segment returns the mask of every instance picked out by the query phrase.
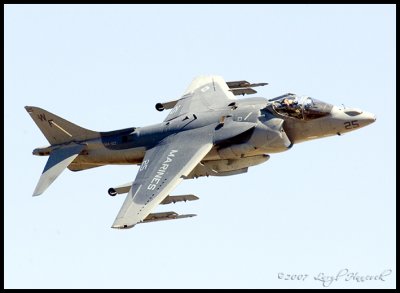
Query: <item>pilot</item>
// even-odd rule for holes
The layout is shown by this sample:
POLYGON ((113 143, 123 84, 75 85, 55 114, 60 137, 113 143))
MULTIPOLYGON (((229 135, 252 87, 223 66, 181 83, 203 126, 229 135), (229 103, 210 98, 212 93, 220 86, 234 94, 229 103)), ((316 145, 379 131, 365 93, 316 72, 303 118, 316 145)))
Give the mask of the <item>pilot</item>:
POLYGON ((293 102, 293 100, 286 98, 282 101, 282 103, 284 106, 289 107, 293 102))
POLYGON ((292 110, 295 110, 297 108, 298 104, 298 102, 297 101, 293 99, 285 98, 282 102, 281 104, 284 108, 292 110))

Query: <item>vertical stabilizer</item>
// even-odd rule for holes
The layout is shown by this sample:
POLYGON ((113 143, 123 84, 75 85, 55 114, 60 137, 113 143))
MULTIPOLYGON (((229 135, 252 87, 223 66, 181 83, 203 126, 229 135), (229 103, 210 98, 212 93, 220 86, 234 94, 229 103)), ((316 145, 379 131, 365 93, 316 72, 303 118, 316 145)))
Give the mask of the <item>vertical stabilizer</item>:
POLYGON ((25 108, 51 145, 61 144, 73 141, 77 141, 91 139, 100 137, 100 133, 86 129, 70 122, 52 113, 38 107, 26 106, 25 108))

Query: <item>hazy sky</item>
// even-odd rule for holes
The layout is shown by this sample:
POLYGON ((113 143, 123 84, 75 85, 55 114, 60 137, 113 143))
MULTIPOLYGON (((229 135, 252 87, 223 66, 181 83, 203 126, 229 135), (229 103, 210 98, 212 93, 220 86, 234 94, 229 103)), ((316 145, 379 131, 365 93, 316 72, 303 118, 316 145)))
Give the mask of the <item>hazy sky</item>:
POLYGON ((5 5, 5 92, 5 113, 4 270, 5 288, 323 288, 322 276, 330 288, 396 288, 395 153, 396 42, 395 31, 396 14, 394 5, 5 5), (227 81, 245 79, 252 82, 269 82, 268 86, 259 89, 257 95, 270 98, 289 92, 310 96, 337 105, 357 107, 376 114, 375 124, 351 133, 295 145, 290 151, 271 155, 269 162, 250 168, 247 174, 221 178, 214 177, 186 180, 177 187, 174 194, 192 193, 200 197, 199 201, 160 207, 156 210, 199 214, 193 218, 139 225, 127 231, 110 228, 126 196, 108 197, 107 188, 134 180, 138 166, 107 166, 80 172, 65 171, 43 195, 35 198, 31 196, 48 158, 32 156, 32 149, 49 144, 24 109, 26 105, 39 106, 88 129, 106 131, 161 122, 168 113, 155 111, 155 103, 180 97, 194 77, 205 74, 221 74, 227 81), (381 275, 383 280, 358 282, 356 277, 381 275), (329 277, 346 271, 349 275, 329 283, 329 277), (302 280, 284 280, 287 275, 303 275, 302 280))

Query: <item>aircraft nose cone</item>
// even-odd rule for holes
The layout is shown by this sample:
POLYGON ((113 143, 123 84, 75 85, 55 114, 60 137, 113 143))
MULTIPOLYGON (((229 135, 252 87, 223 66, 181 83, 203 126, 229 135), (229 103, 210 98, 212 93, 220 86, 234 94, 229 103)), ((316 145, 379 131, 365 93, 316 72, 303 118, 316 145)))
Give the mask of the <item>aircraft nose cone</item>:
POLYGON ((358 123, 359 123, 361 127, 369 125, 375 122, 376 120, 376 116, 374 114, 367 112, 363 112, 358 118, 358 123))
POLYGON ((364 119, 366 123, 366 124, 370 124, 376 121, 376 116, 374 114, 366 112, 365 114, 365 118, 364 119))

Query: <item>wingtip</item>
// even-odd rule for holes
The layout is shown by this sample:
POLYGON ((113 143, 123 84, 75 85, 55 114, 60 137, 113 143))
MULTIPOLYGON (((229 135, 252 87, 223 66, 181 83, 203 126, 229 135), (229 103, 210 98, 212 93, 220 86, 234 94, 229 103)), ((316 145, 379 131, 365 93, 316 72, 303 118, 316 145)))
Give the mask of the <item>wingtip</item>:
POLYGON ((36 197, 41 195, 44 191, 40 190, 37 186, 37 188, 35 188, 34 193, 33 191, 32 197, 36 197))
POLYGON ((40 178, 38 183, 32 195, 32 197, 36 197, 41 195, 45 190, 48 187, 44 188, 43 188, 42 184, 40 184, 42 179, 42 175, 41 178, 40 178))

